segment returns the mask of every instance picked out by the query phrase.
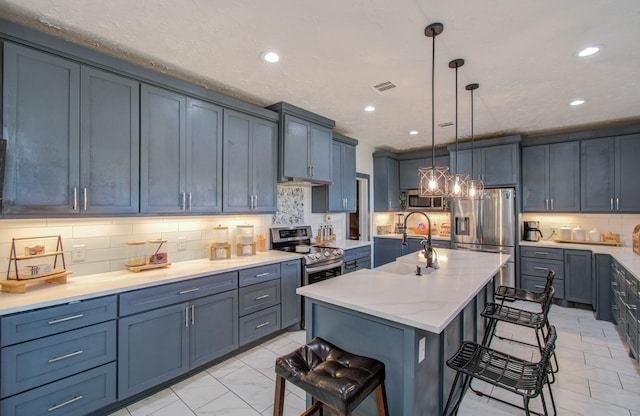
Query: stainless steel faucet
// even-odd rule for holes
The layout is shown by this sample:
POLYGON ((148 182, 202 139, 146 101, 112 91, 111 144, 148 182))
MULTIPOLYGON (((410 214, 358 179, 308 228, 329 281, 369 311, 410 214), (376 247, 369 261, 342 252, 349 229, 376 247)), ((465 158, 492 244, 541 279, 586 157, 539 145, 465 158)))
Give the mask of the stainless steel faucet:
POLYGON ((428 268, 434 266, 433 255, 434 257, 434 252, 432 246, 431 221, 429 217, 426 213, 418 211, 412 211, 404 218, 404 222, 402 238, 402 245, 407 245, 407 234, 406 232, 408 219, 415 214, 419 214, 423 215, 426 219, 428 224, 428 235, 426 239, 426 245, 422 243, 425 241, 423 240, 420 244, 424 246, 424 256, 426 260, 426 267, 428 268))

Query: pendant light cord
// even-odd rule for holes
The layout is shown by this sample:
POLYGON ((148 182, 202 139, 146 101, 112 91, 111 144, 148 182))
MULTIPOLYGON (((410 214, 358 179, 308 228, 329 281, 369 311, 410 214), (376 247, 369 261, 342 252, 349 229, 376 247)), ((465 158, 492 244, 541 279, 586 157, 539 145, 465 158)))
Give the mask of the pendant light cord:
POLYGON ((471 157, 471 175, 473 178, 474 172, 474 119, 474 91, 475 90, 471 89, 471 148, 472 152, 471 157))
POLYGON ((434 31, 434 35, 432 38, 432 79, 431 85, 432 89, 431 100, 432 108, 431 106, 432 120, 432 127, 431 131, 432 135, 432 167, 435 167, 435 40, 436 36, 434 31))
POLYGON ((457 174, 458 162, 458 93, 457 95, 458 87, 458 65, 455 68, 455 129, 456 147, 455 166, 455 170, 454 174, 457 174))

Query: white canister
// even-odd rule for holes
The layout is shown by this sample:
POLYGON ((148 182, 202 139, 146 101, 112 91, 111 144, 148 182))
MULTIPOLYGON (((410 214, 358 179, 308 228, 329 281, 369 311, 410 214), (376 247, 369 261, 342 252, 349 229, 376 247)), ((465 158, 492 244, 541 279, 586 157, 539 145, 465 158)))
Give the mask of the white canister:
POLYGON ((601 233, 600 231, 596 229, 593 229, 589 231, 589 240, 593 242, 600 242, 601 240, 601 233))
POLYGON ((586 237, 586 231, 579 226, 581 225, 577 225, 573 230, 573 240, 578 241, 584 241, 586 237))
POLYGON ((571 230, 568 226, 564 225, 565 226, 560 227, 559 231, 560 239, 563 240, 571 240, 571 230))

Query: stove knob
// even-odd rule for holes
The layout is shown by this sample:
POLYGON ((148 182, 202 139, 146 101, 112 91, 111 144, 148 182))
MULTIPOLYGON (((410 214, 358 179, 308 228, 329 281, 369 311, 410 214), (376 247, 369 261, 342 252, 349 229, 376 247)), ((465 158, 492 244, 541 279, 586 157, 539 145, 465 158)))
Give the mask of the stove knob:
POLYGON ((336 256, 340 254, 340 249, 334 249, 333 251, 333 255, 336 256))
POLYGON ((316 253, 314 256, 316 260, 320 259, 321 258, 321 254, 320 253, 316 253))
POLYGON ((324 252, 324 256, 327 257, 329 257, 331 253, 330 252, 329 250, 325 250, 324 252))

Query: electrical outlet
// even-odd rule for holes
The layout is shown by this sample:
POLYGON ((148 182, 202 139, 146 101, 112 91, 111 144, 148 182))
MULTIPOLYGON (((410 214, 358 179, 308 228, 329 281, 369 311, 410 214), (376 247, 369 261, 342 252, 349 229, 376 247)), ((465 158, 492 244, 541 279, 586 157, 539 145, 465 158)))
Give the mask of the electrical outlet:
POLYGON ((178 237, 177 242, 177 250, 180 251, 185 251, 186 249, 186 238, 184 237, 178 237))
POLYGON ((72 262, 83 262, 86 260, 85 253, 85 245, 81 244, 82 245, 73 245, 72 256, 72 262))

